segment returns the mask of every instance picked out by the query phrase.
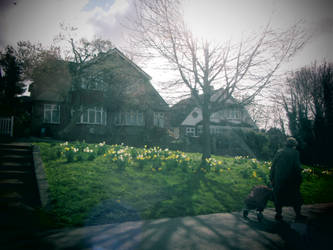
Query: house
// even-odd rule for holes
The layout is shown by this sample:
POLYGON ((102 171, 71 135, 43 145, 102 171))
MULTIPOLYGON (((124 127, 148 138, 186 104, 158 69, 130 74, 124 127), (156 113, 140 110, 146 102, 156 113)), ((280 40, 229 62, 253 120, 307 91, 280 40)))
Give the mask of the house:
POLYGON ((114 48, 106 53, 102 53, 82 65, 78 65, 72 62, 62 61, 53 59, 43 65, 44 69, 39 69, 36 74, 36 78, 30 89, 33 106, 32 111, 32 127, 35 134, 39 135, 65 139, 93 141, 105 140, 114 143, 124 143, 139 145, 153 141, 161 138, 161 134, 166 134, 168 105, 151 84, 151 77, 141 69, 118 49, 114 48))
MULTIPOLYGON (((221 152, 227 147, 231 147, 229 142, 226 146, 226 137, 232 137, 233 144, 240 144, 235 147, 241 147, 246 148, 246 145, 236 139, 237 135, 236 131, 242 131, 257 130, 258 128, 251 118, 248 112, 244 106, 239 104, 235 98, 231 97, 224 102, 222 106, 210 115, 210 133, 212 136, 212 153, 221 152)), ((181 101, 171 107, 170 125, 176 130, 179 129, 179 137, 185 141, 187 141, 188 147, 190 151, 198 151, 200 147, 200 136, 203 130, 202 115, 201 109, 196 104, 193 98, 191 97, 181 101)), ((224 94, 223 88, 218 90, 215 90, 211 98, 212 102, 219 99, 224 99, 219 97, 224 94)))

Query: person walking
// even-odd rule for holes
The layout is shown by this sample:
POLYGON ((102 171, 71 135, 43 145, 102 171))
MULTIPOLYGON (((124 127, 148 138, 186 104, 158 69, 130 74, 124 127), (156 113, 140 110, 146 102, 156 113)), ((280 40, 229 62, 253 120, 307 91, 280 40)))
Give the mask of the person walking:
POLYGON ((299 155, 298 151, 296 150, 297 142, 295 138, 289 137, 284 148, 279 150, 276 154, 274 158, 270 172, 270 179, 272 184, 273 190, 274 201, 276 212, 275 219, 282 222, 282 206, 292 206, 295 212, 296 216, 296 220, 302 220, 307 218, 301 214, 301 206, 303 202, 300 191, 300 186, 302 181, 301 170, 299 155))

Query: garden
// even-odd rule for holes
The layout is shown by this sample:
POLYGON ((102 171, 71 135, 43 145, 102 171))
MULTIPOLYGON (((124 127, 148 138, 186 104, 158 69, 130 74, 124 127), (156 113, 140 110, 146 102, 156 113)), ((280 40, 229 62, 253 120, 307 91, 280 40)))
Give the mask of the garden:
MULTIPOLYGON (((269 185, 269 170, 272 162, 246 157, 231 157, 213 156, 205 161, 204 167, 201 163, 201 153, 187 153, 154 147, 135 148, 123 145, 108 145, 104 142, 96 144, 90 144, 83 142, 73 142, 53 143, 39 142, 34 144, 40 147, 43 162, 50 189, 51 201, 48 213, 50 213, 57 226, 61 227, 91 225, 137 220, 155 219, 169 217, 191 216, 205 214, 236 211, 240 211, 244 206, 244 200, 254 186, 259 185, 269 185)), ((326 190, 333 190, 333 174, 332 170, 315 167, 303 166, 303 183, 301 187, 302 195, 306 204, 333 201, 333 193, 326 190)), ((272 201, 267 206, 273 206, 272 201)))

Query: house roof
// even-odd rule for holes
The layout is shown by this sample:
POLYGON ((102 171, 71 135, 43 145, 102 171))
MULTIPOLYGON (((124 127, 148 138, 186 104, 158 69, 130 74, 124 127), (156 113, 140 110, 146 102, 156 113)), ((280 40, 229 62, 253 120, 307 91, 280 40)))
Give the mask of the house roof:
POLYGON ((154 87, 150 81, 153 78, 149 75, 136 64, 126 56, 118 49, 117 48, 113 48, 112 50, 104 54, 107 56, 111 55, 115 53, 120 56, 123 60, 134 68, 141 75, 147 80, 142 83, 146 85, 148 91, 149 97, 153 99, 155 109, 164 110, 169 109, 169 106, 154 87))
MULTIPOLYGON (((184 123, 187 117, 187 116, 197 109, 200 110, 201 115, 201 111, 196 103, 196 102, 193 97, 189 97, 180 101, 171 107, 171 114, 170 121, 173 127, 174 126, 179 126, 183 121, 184 123)), ((219 89, 214 91, 212 96, 211 97, 211 101, 215 102, 222 93, 223 95, 223 89, 219 89)), ((231 97, 227 102, 229 104, 235 103, 235 99, 231 97)), ((203 94, 198 97, 203 98, 203 94)), ((190 121, 190 117, 186 122, 186 123, 190 121)))
POLYGON ((34 100, 43 101, 62 102, 65 100, 63 95, 61 95, 58 91, 52 90, 45 90, 40 92, 35 95, 32 96, 33 101, 34 100))
POLYGON ((106 52, 102 52, 100 53, 94 58, 86 62, 87 65, 92 64, 94 64, 101 60, 103 60, 108 57, 116 54, 117 55, 121 58, 127 63, 131 65, 134 69, 144 77, 149 80, 150 80, 153 78, 143 70, 135 63, 131 60, 122 52, 117 48, 115 47, 106 52))
MULTIPOLYGON (((171 114, 170 121, 171 125, 175 127, 180 126, 195 126, 199 125, 202 121, 202 112, 196 103, 193 97, 190 97, 179 102, 172 107, 171 108, 171 114)), ((244 126, 248 123, 249 127, 254 127, 256 126, 250 117, 246 109, 244 109, 245 116, 249 118, 241 121, 232 121, 222 120, 216 121, 211 118, 211 124, 220 125, 229 125, 244 126), (244 121, 246 122, 245 125, 244 121)), ((220 96, 224 94, 224 89, 219 89, 215 90, 211 97, 211 102, 217 101, 220 96)), ((225 104, 226 107, 229 106, 237 105, 237 101, 232 97, 230 97, 225 104)), ((203 95, 200 95, 201 99, 203 95)))
MULTIPOLYGON (((156 110, 168 110, 169 106, 152 85, 150 81, 151 77, 137 65, 116 48, 114 48, 105 53, 100 53, 99 55, 84 63, 84 72, 88 73, 101 70, 108 72, 117 71, 117 67, 119 64, 121 69, 116 77, 120 77, 118 80, 125 78, 124 83, 129 82, 127 83, 139 84, 144 91, 141 93, 133 94, 132 98, 140 99, 144 99, 143 102, 148 104, 156 110), (116 54, 116 59, 114 59, 116 54)), ((64 101, 64 94, 61 95, 56 86, 52 86, 52 82, 46 76, 43 82, 47 81, 47 88, 43 87, 44 83, 39 87, 34 84, 31 85, 32 100, 47 101, 60 102, 64 101), (36 87, 35 91, 32 89, 36 87)), ((60 62, 67 63, 71 67, 76 63, 59 60, 60 62)), ((72 85, 68 83, 69 88, 72 85)))
POLYGON ((122 53, 119 49, 115 48, 111 51, 114 53, 117 53, 118 54, 125 60, 129 63, 137 70, 142 74, 149 80, 150 80, 153 78, 143 70, 135 63, 122 53))

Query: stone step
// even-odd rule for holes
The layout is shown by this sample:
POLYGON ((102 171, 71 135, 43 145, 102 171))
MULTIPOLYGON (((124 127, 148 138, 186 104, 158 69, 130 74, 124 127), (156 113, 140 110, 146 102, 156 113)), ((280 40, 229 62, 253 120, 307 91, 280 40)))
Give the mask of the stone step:
POLYGON ((10 191, 22 193, 28 193, 34 189, 34 182, 30 178, 24 181, 19 179, 0 179, 0 190, 1 190, 5 192, 10 191))
POLYGON ((0 180, 0 185, 21 185, 25 183, 20 180, 16 179, 2 179, 4 180, 0 180))
POLYGON ((0 199, 9 199, 18 200, 22 199, 22 195, 20 193, 11 191, 9 192, 4 192, 0 193, 0 199))
POLYGON ((31 162, 33 158, 32 159, 32 155, 26 155, 26 156, 11 154, 13 155, 4 155, 0 156, 0 166, 3 163, 11 162, 18 163, 23 163, 31 161, 29 162, 31 162))
POLYGON ((0 148, 0 158, 1 156, 12 155, 31 155, 31 148, 17 149, 0 148))
POLYGON ((18 169, 23 167, 24 168, 28 168, 33 167, 33 163, 31 159, 31 161, 22 162, 8 161, 3 160, 2 162, 0 158, 0 168, 2 167, 3 169, 7 168, 14 169, 18 168, 18 169))
POLYGON ((33 163, 32 144, 22 143, 7 143, 9 144, 0 143, 0 212, 6 213, 28 207, 39 207, 41 204, 35 175, 35 171, 33 163))
POLYGON ((0 190, 7 192, 8 191, 15 191, 20 193, 27 189, 27 185, 21 180, 15 179, 0 179, 0 190))
POLYGON ((5 149, 10 150, 14 149, 23 150, 30 150, 32 149, 32 145, 28 143, 0 143, 0 149, 5 149))
POLYGON ((0 167, 0 179, 14 178, 18 179, 22 179, 31 178, 31 175, 34 173, 30 170, 31 171, 25 170, 17 170, 13 168, 14 169, 1 169, 0 167))
POLYGON ((9 179, 5 180, 0 180, 0 208, 4 208, 8 207, 11 203, 16 202, 20 202, 27 205, 34 207, 38 206, 40 205, 39 194, 36 184, 30 181, 28 182, 23 182, 16 179, 9 179))
POLYGON ((21 193, 11 191, 11 192, 0 193, 0 207, 8 207, 8 203, 9 204, 16 202, 23 202, 23 197, 21 193))

